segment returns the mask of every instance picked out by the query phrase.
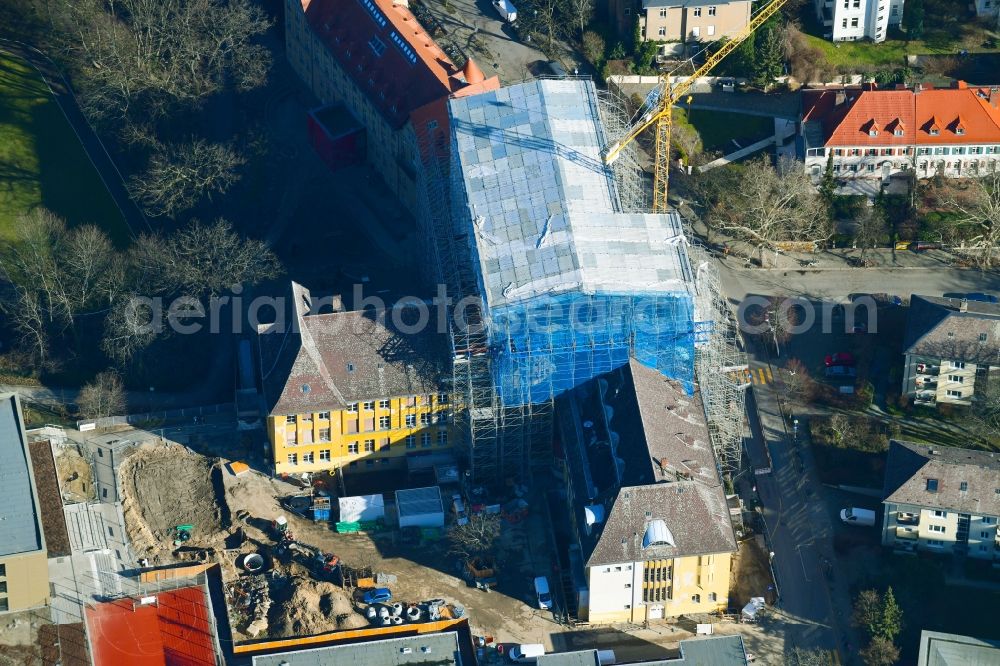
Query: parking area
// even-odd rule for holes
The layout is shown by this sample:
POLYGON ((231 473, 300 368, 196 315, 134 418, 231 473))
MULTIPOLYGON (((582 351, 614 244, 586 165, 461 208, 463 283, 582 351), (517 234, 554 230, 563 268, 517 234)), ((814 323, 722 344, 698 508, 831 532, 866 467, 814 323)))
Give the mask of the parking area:
POLYGON ((449 43, 454 44, 467 56, 475 60, 486 76, 499 75, 502 84, 508 85, 530 79, 547 72, 544 65, 549 59, 544 53, 533 45, 520 40, 515 30, 502 19, 490 0, 420 0, 409 5, 420 20, 424 9, 441 25, 446 34, 434 37, 446 50, 449 43))

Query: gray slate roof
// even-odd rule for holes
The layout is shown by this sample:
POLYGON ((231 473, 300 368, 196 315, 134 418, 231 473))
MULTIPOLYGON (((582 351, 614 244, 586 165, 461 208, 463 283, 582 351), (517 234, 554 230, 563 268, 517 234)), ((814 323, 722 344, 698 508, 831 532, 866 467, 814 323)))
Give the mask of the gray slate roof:
POLYGON ((532 81, 450 101, 453 171, 463 177, 455 186, 457 226, 463 232, 470 229, 470 253, 479 269, 482 290, 491 308, 545 295, 574 292, 628 294, 686 291, 690 270, 682 243, 681 221, 677 214, 624 213, 610 168, 604 165, 600 153, 607 140, 599 117, 596 88, 591 81, 582 79, 532 81))
POLYGON ((417 333, 402 331, 417 321, 415 309, 405 307, 388 310, 379 318, 370 310, 346 312, 309 313, 318 309, 307 289, 293 282, 291 286, 291 306, 282 321, 258 326, 258 340, 263 391, 269 414, 280 415, 342 408, 349 403, 388 397, 436 393, 442 391, 442 382, 450 371, 450 350, 446 332, 437 333, 435 316, 417 333))
POLYGON ((548 654, 538 657, 537 662, 537 666, 601 666, 596 649, 580 650, 571 652, 553 653, 548 654))
POLYGON ((903 348, 905 353, 938 359, 957 360, 979 364, 1000 365, 1000 304, 972 301, 967 301, 967 312, 960 312, 961 301, 957 299, 914 295, 911 299, 903 348), (984 342, 980 338, 984 333, 987 338, 984 342))
POLYGON ((917 666, 994 666, 1000 662, 1000 641, 980 639, 966 636, 922 630, 917 666))
POLYGON ((395 491, 397 511, 400 517, 444 512, 444 508, 440 488, 435 486, 421 488, 403 489, 395 491))
POLYGON ((982 515, 1000 516, 1000 454, 952 447, 935 446, 892 440, 887 457, 883 493, 886 503, 918 505, 922 507, 982 515), (927 479, 937 479, 937 492, 932 492, 927 489, 927 479), (967 483, 967 491, 960 490, 963 482, 967 483))
POLYGON ((252 666, 278 666, 282 664, 293 666, 385 666, 463 666, 457 632, 450 631, 436 634, 426 634, 402 638, 375 640, 351 644, 285 652, 253 657, 252 666))
MULTIPOLYGON (((44 547, 35 487, 30 458, 16 394, 9 393, 0 395, 0 460, 4 461, 0 469, 0 557, 14 554, 38 551, 44 547)), ((62 498, 53 498, 60 506, 62 498)))

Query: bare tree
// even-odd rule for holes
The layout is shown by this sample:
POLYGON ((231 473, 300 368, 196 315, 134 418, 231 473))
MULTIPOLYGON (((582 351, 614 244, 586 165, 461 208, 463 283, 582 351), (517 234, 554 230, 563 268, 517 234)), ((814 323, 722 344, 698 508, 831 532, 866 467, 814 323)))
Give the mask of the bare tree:
POLYGON ((131 188, 150 216, 174 216, 191 208, 206 197, 226 192, 239 178, 238 168, 247 161, 233 147, 200 140, 196 140, 186 143, 158 147, 151 158, 149 168, 131 180, 131 188))
POLYGON ((480 513, 472 515, 464 525, 455 525, 449 529, 447 534, 451 552, 466 557, 472 557, 486 554, 492 551, 500 535, 501 521, 499 514, 480 513))
POLYGON ((784 383, 790 398, 797 400, 803 404, 809 403, 815 397, 816 389, 816 384, 810 374, 807 366, 800 359, 792 358, 786 364, 786 368, 787 373, 784 379, 784 383))
POLYGON ((253 40, 267 30, 269 23, 262 8, 247 0, 78 0, 64 3, 61 14, 64 30, 77 35, 76 54, 85 78, 84 104, 89 114, 98 119, 147 115, 156 117, 167 114, 175 104, 195 104, 224 88, 251 89, 260 85, 266 78, 270 64, 269 51, 253 40))
POLYGON ((899 648, 890 640, 880 636, 876 636, 871 640, 867 646, 860 651, 860 655, 863 661, 866 666, 891 666, 899 661, 900 655, 899 648))
POLYGON ((1000 381, 994 378, 987 378, 976 381, 975 392, 969 413, 970 421, 974 428, 984 437, 991 440, 996 440, 1000 435, 1000 381))
POLYGON ((957 223, 961 228, 961 235, 971 244, 969 256, 980 268, 989 269, 997 266, 1000 261, 1000 172, 995 172, 969 181, 963 197, 950 196, 946 204, 959 215, 957 223))
POLYGON ((109 370, 100 373, 90 382, 81 389, 77 402, 79 412, 84 418, 95 419, 121 414, 125 407, 125 395, 124 388, 121 378, 116 372, 109 370))
POLYGON ((566 0, 568 10, 577 26, 582 39, 587 25, 593 17, 595 6, 594 0, 566 0))
POLYGON ((875 634, 882 615, 882 601, 880 593, 874 589, 864 589, 859 592, 854 604, 852 619, 854 625, 863 629, 870 635, 875 634))
POLYGON ((104 323, 104 333, 101 343, 102 350, 115 362, 120 366, 124 366, 132 360, 136 354, 150 345, 161 334, 161 327, 151 301, 134 294, 122 294, 115 302, 104 323))
POLYGON ((888 230, 885 217, 880 207, 876 206, 865 206, 856 220, 854 235, 855 242, 860 251, 860 258, 863 263, 868 253, 881 242, 887 238, 888 230))
POLYGON ((39 366, 45 367, 49 360, 49 338, 47 330, 47 318, 39 296, 36 292, 15 285, 14 289, 15 299, 11 302, 5 301, 0 303, 0 310, 5 314, 25 346, 31 350, 31 354, 39 366))
POLYGON ((605 42, 601 35, 593 31, 585 31, 582 36, 582 49, 585 56, 592 64, 598 65, 604 60, 605 48, 605 42))
POLYGON ((697 130, 690 123, 677 123, 673 125, 671 132, 671 142, 687 165, 698 155, 702 152, 703 147, 702 140, 697 130))
POLYGON ((793 160, 782 158, 774 169, 765 158, 746 164, 734 191, 717 201, 711 212, 709 223, 717 229, 746 241, 757 247, 763 259, 763 251, 780 241, 823 241, 830 236, 830 223, 823 203, 803 169, 793 160))

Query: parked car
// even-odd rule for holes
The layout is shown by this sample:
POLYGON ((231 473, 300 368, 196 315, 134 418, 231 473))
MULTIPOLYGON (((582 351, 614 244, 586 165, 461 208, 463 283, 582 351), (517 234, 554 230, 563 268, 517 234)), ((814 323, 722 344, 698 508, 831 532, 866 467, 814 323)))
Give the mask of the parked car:
POLYGON ((834 365, 826 368, 825 371, 825 376, 828 378, 839 378, 841 379, 852 378, 856 376, 856 370, 854 366, 840 365, 834 365))
POLYGON ((492 0, 492 4, 504 21, 508 23, 514 23, 517 19, 517 8, 508 0, 492 0))
POLYGON ((910 244, 910 250, 917 252, 920 252, 930 250, 940 249, 941 245, 938 243, 922 241, 916 241, 910 244))
POLYGON ((568 76, 568 73, 561 63, 555 60, 551 60, 546 62, 545 66, 553 76, 564 77, 568 76))
POLYGON ((843 522, 850 525, 865 526, 875 526, 876 514, 873 510, 852 507, 843 509, 840 511, 840 517, 843 522))
POLYGON ((508 653, 508 657, 511 662, 518 663, 533 663, 537 662, 537 658, 546 654, 543 644, 520 644, 511 647, 508 653))
POLYGON ((827 355, 825 358, 825 367, 840 366, 854 366, 856 361, 852 354, 848 352, 838 352, 831 355, 827 355))
POLYGON ((365 604, 386 603, 392 599, 392 592, 387 588, 375 588, 364 593, 362 600, 365 604))
POLYGON ((543 576, 539 576, 534 579, 534 588, 536 596, 539 609, 547 610, 553 608, 553 602, 547 578, 543 576))

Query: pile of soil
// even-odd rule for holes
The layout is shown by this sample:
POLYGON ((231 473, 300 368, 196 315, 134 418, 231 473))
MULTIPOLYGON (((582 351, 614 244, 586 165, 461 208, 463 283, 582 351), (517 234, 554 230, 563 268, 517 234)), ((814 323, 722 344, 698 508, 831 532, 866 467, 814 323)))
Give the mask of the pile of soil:
POLYGON ((93 478, 93 471, 90 463, 83 455, 79 445, 74 444, 62 446, 58 449, 55 461, 61 489, 67 500, 74 502, 86 502, 96 499, 96 489, 93 478))
POLYGON ((285 589, 291 594, 275 600, 270 609, 269 633, 272 638, 315 635, 326 632, 354 629, 368 626, 366 619, 355 610, 347 593, 339 587, 325 581, 316 581, 304 576, 293 576, 285 589))
POLYGON ((216 460, 195 454, 184 447, 173 443, 144 445, 128 457, 120 467, 119 474, 124 497, 123 508, 127 528, 136 552, 156 553, 173 550, 174 528, 179 525, 192 525, 191 538, 187 545, 194 547, 207 547, 215 545, 224 538, 230 519, 229 510, 224 497, 221 465, 216 460))

